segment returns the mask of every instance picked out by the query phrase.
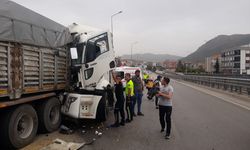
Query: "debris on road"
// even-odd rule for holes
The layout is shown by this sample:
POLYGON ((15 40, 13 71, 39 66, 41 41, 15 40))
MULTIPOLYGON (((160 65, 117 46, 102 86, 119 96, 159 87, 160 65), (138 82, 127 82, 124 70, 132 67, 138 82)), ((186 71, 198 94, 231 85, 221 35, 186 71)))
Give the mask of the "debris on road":
POLYGON ((97 131, 95 131, 95 133, 97 136, 99 132, 97 131))
POLYGON ((41 150, 79 150, 85 146, 86 145, 90 145, 94 143, 95 140, 96 142, 96 139, 94 138, 89 141, 81 143, 69 142, 64 141, 60 139, 57 139, 53 141, 53 143, 46 146, 40 149, 41 150))
POLYGON ((101 136, 103 134, 100 132, 96 135, 101 136))
POLYGON ((102 134, 103 133, 96 130, 95 133, 96 135, 101 136, 102 134))
POLYGON ((81 133, 84 134, 87 132, 84 130, 82 130, 81 133))
POLYGON ((86 143, 78 143, 70 142, 66 142, 60 139, 55 139, 57 140, 54 140, 52 144, 49 145, 44 147, 41 149, 39 150, 77 150, 85 144, 86 143))
POLYGON ((60 127, 60 131, 59 132, 63 134, 70 134, 74 133, 74 130, 73 130, 68 127, 64 125, 61 125, 60 127))

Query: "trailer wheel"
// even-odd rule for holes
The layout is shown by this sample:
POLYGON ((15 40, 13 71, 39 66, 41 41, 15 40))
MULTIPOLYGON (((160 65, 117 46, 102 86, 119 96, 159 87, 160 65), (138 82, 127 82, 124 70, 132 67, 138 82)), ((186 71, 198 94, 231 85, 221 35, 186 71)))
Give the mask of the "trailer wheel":
POLYGON ((57 130, 61 123, 61 111, 60 113, 61 105, 59 99, 55 98, 57 97, 53 97, 48 100, 44 102, 39 106, 38 107, 37 111, 38 115, 39 123, 39 130, 42 132, 51 132, 57 130))
POLYGON ((96 118, 97 122, 102 122, 106 121, 108 112, 107 111, 106 107, 107 101, 107 93, 105 92, 102 97, 98 105, 97 110, 96 118))
POLYGON ((38 118, 35 110, 31 105, 25 104, 12 109, 8 110, 3 118, 5 120, 2 120, 0 125, 1 127, 0 142, 2 146, 8 149, 16 149, 21 148, 31 143, 36 135, 38 127, 38 118))

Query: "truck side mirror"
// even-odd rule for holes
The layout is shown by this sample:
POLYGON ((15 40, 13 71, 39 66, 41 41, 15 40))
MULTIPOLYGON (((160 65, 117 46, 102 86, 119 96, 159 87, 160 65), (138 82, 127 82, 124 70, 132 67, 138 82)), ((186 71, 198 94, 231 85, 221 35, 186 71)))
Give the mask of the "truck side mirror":
POLYGON ((70 48, 71 59, 78 59, 77 48, 70 48))

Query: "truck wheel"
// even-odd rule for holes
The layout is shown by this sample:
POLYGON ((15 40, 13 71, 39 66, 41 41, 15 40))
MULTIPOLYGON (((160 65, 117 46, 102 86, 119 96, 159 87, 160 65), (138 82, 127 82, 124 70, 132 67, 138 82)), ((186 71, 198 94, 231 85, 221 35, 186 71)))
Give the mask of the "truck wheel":
POLYGON ((106 121, 107 117, 107 113, 108 114, 106 109, 107 97, 107 93, 104 93, 98 105, 97 110, 96 118, 97 122, 102 122, 106 121))
POLYGON ((1 120, 0 128, 1 132, 0 137, 0 141, 1 145, 7 149, 16 149, 21 148, 31 143, 36 135, 38 127, 38 118, 35 110, 31 105, 25 104, 12 109, 8 110, 3 118, 5 120, 1 120))
POLYGON ((53 97, 48 100, 44 102, 40 105, 39 105, 37 110, 39 122, 39 130, 42 132, 51 132, 57 130, 61 123, 61 111, 60 113, 61 105, 59 99, 55 98, 57 97, 53 97))

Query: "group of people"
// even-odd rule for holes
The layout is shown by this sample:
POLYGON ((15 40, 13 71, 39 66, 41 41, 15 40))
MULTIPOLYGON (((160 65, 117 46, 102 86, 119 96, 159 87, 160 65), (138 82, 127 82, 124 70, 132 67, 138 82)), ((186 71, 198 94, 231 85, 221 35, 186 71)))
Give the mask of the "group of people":
POLYGON ((137 102, 137 115, 140 116, 144 116, 144 115, 141 111, 141 107, 143 92, 143 85, 142 80, 140 76, 140 70, 136 70, 135 72, 135 76, 131 78, 131 74, 127 73, 125 75, 126 84, 125 89, 125 97, 124 94, 124 89, 121 76, 115 75, 114 71, 112 74, 115 82, 115 91, 116 101, 114 111, 115 119, 115 123, 110 126, 112 127, 119 127, 120 125, 124 126, 126 121, 128 123, 132 121, 133 121, 133 117, 136 116, 135 110, 135 106, 137 102), (126 113, 127 118, 125 120, 124 104, 125 102, 125 107, 126 113), (121 116, 121 120, 120 122, 119 116, 121 116))
MULTIPOLYGON (((141 106, 144 87, 143 82, 140 76, 140 70, 135 70, 135 76, 131 78, 131 74, 127 73, 125 75, 126 84, 124 93, 124 88, 122 82, 122 78, 114 73, 113 74, 113 78, 115 82, 115 92, 116 100, 114 112, 115 118, 115 123, 110 126, 112 127, 119 127, 120 125, 124 126, 126 121, 128 123, 133 121, 133 117, 136 116, 135 111, 135 105, 137 102, 137 116, 145 116, 141 111, 141 106), (124 104, 125 102, 126 116, 125 120, 124 104), (122 116, 120 121, 119 116, 122 116), (124 95, 125 92, 125 97, 124 95)), ((168 139, 170 138, 171 126, 172 101, 173 91, 173 86, 169 85, 170 79, 166 77, 157 76, 157 78, 154 82, 150 83, 151 81, 149 80, 145 82, 146 86, 148 90, 148 98, 151 99, 155 96, 155 104, 157 109, 159 109, 159 118, 161 126, 161 132, 164 132, 166 126, 166 133, 165 138, 168 139)))

